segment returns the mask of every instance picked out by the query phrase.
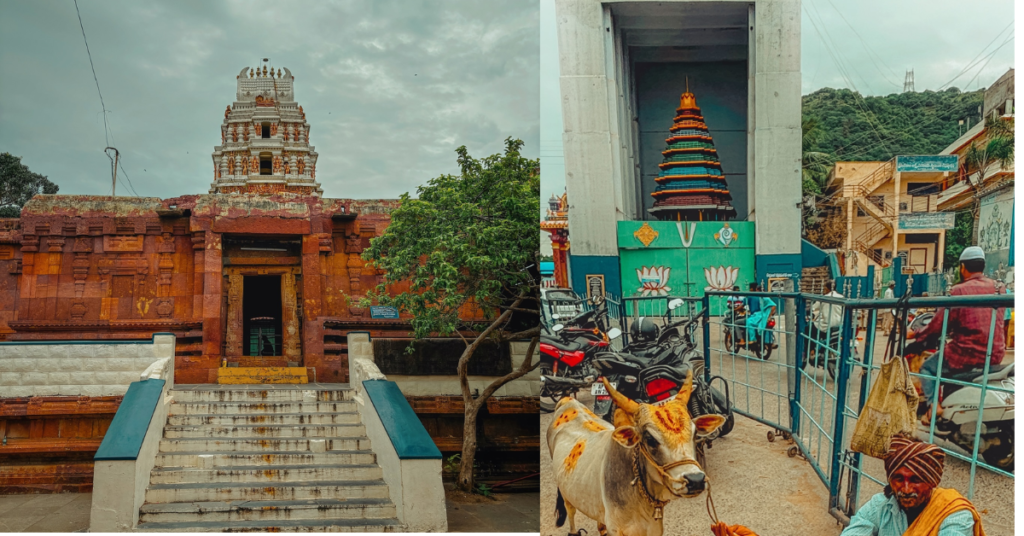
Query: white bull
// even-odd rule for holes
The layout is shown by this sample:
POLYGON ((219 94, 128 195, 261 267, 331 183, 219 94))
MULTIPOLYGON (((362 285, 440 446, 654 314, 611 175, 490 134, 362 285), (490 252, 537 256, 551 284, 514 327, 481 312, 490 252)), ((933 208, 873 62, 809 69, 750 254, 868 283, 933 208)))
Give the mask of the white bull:
POLYGON ((577 510, 597 521, 601 535, 628 536, 661 536, 663 532, 662 511, 667 502, 678 497, 695 497, 705 489, 705 475, 696 460, 695 436, 713 433, 725 420, 721 415, 704 415, 692 420, 686 406, 693 388, 691 372, 676 398, 662 407, 634 402, 616 391, 604 380, 605 385, 617 407, 613 426, 602 420, 575 399, 567 398, 559 402, 547 432, 547 439, 557 486, 556 525, 561 527, 568 516, 571 534, 577 534, 574 517, 577 510))

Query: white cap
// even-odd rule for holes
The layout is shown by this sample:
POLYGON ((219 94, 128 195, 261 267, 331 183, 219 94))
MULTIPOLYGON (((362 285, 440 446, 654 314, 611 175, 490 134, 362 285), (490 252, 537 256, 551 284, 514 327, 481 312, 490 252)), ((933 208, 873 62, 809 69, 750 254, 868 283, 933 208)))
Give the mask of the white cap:
POLYGON ((971 260, 985 260, 985 255, 983 249, 977 246, 971 246, 964 249, 961 254, 959 258, 960 262, 971 260))

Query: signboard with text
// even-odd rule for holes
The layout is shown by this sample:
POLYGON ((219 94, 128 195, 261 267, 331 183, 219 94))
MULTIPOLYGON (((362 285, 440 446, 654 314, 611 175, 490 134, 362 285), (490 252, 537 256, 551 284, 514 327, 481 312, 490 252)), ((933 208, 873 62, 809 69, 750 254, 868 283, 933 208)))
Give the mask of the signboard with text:
POLYGON ((951 229, 954 227, 955 213, 910 213, 899 215, 899 230, 921 230, 944 229, 951 229))
POLYGON ((370 306, 371 319, 399 319, 399 314, 397 308, 390 306, 370 306))
POLYGON ((911 156, 897 156, 896 172, 954 172, 958 170, 959 161, 957 155, 915 155, 911 156))

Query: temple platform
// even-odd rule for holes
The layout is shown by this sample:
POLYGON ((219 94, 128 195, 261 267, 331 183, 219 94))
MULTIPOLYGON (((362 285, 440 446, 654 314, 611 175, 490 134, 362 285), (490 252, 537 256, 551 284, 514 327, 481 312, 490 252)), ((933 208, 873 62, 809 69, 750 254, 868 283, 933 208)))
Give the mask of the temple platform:
POLYGON ((287 384, 308 384, 308 373, 306 367, 222 367, 217 369, 217 383, 227 385, 287 384))

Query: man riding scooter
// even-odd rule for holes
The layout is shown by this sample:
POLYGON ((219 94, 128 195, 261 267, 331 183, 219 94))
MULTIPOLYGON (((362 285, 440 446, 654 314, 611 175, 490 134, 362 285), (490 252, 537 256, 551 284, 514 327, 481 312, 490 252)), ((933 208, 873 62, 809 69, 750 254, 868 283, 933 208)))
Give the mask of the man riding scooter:
MULTIPOLYGON (((1003 324, 1005 311, 1001 308, 996 311, 995 329, 991 331, 993 310, 989 308, 971 307, 956 307, 949 310, 946 333, 951 337, 946 344, 942 361, 942 378, 960 372, 983 369, 989 344, 989 337, 993 337, 990 365, 997 365, 1002 362, 1005 351, 1003 324)), ((985 254, 980 247, 972 246, 964 249, 959 259, 960 283, 953 286, 950 292, 950 296, 1002 294, 1003 290, 1000 284, 984 276, 985 254)), ((945 308, 938 308, 931 322, 919 332, 907 331, 907 339, 915 340, 915 346, 926 348, 938 347, 938 339, 941 335, 945 308)), ((924 403, 921 408, 924 412, 923 422, 927 424, 930 419, 930 408, 935 392, 935 379, 920 378, 924 403)), ((919 374, 934 377, 937 373, 941 354, 936 353, 924 361, 919 374)), ((941 405, 936 414, 941 415, 941 405)))

